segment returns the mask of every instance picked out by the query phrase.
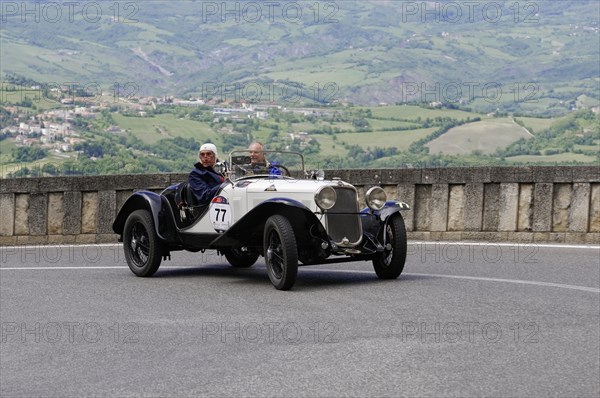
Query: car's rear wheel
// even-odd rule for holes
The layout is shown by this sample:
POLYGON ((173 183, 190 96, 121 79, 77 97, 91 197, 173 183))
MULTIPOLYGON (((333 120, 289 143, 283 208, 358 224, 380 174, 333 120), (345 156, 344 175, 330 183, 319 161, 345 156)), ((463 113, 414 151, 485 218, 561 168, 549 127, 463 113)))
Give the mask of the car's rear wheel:
POLYGON ((126 261, 129 267, 134 274, 141 277, 148 277, 154 274, 158 269, 160 265, 162 257, 162 245, 156 233, 151 213, 146 210, 137 210, 129 215, 124 226, 123 237, 124 250, 126 261))
POLYGON ((407 239, 405 226, 401 213, 396 213, 388 221, 380 237, 380 242, 384 242, 385 235, 385 248, 384 252, 380 253, 373 260, 373 265, 377 276, 381 279, 394 279, 398 277, 403 270, 405 263, 407 251, 407 239))
POLYGON ((246 251, 242 251, 241 249, 233 248, 223 250, 224 255, 232 267, 239 268, 247 268, 252 266, 257 260, 260 254, 256 252, 246 251))
POLYGON ((263 244, 264 242, 264 255, 268 274, 271 281, 277 290, 289 290, 295 282, 297 276, 298 266, 298 257, 295 234, 291 225, 286 217, 279 215, 274 215, 269 218, 265 224, 263 244))

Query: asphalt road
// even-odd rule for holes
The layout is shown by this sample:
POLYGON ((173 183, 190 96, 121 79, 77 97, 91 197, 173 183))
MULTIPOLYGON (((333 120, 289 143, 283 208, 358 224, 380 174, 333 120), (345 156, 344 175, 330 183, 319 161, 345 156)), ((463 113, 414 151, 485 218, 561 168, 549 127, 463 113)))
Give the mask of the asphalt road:
POLYGON ((395 281, 379 281, 368 262, 301 267, 293 291, 276 291, 269 282, 262 259, 250 269, 234 269, 213 253, 175 253, 152 278, 136 278, 125 264, 120 246, 0 247, 0 397, 75 396, 288 396, 548 397, 598 397, 600 393, 600 248, 594 247, 439 243, 411 242, 405 272, 395 281))

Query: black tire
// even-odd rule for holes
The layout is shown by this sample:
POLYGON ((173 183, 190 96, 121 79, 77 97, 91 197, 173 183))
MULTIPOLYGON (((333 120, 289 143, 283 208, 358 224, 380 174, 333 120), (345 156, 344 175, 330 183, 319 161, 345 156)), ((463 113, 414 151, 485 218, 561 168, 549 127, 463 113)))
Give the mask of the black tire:
POLYGON ((263 244, 264 242, 264 254, 266 266, 269 278, 277 290, 289 290, 294 284, 297 276, 298 266, 298 257, 295 234, 289 221, 284 216, 278 215, 274 215, 269 218, 265 224, 263 244))
POLYGON ((381 279, 396 279, 402 272, 405 264, 407 251, 407 239, 405 225, 401 214, 397 213, 390 217, 380 237, 380 242, 383 243, 383 234, 386 234, 386 243, 390 244, 391 248, 379 254, 373 260, 373 265, 377 276, 381 279))
POLYGON ((247 268, 252 266, 257 260, 260 254, 256 252, 247 251, 245 252, 239 249, 233 248, 223 250, 223 253, 230 265, 235 268, 247 268))
POLYGON ((137 210, 130 214, 125 223, 123 234, 123 240, 125 257, 130 270, 136 275, 142 277, 148 277, 153 275, 159 268, 162 258, 162 244, 157 235, 154 226, 154 222, 151 213, 146 210, 137 210))

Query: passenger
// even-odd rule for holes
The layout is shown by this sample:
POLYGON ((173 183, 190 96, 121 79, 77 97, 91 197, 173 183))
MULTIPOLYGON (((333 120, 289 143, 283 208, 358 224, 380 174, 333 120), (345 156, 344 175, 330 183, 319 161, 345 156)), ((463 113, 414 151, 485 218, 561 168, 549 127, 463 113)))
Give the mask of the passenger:
POLYGON ((201 146, 198 155, 199 161, 195 163, 194 168, 190 173, 188 178, 189 186, 195 197, 198 205, 209 204, 224 181, 224 177, 213 169, 213 167, 217 161, 218 157, 217 147, 211 143, 206 143, 201 146))

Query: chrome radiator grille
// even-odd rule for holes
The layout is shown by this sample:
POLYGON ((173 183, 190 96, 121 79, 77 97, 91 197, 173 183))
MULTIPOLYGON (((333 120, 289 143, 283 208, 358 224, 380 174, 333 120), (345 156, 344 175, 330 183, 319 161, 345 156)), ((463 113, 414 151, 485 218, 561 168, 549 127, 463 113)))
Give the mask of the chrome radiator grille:
POLYGON ((335 205, 327 211, 327 229, 330 236, 338 245, 343 246, 355 245, 361 242, 362 236, 362 231, 359 213, 357 191, 351 187, 332 187, 336 190, 337 198, 335 205), (344 238, 348 239, 349 243, 342 243, 346 240, 344 238))

